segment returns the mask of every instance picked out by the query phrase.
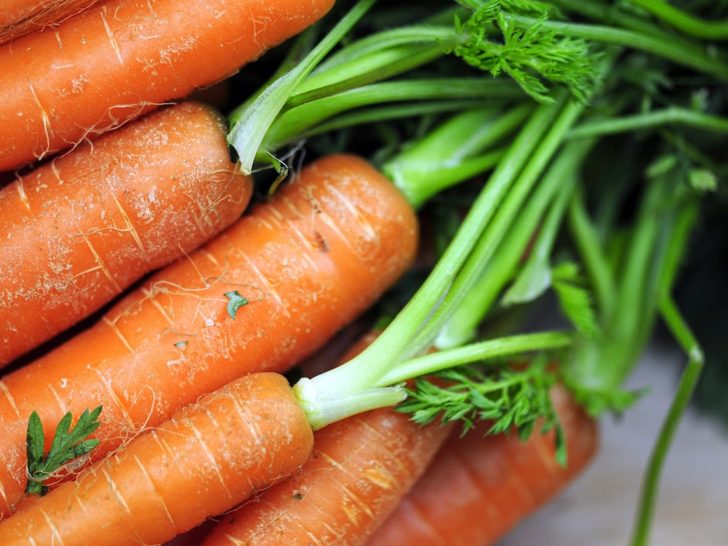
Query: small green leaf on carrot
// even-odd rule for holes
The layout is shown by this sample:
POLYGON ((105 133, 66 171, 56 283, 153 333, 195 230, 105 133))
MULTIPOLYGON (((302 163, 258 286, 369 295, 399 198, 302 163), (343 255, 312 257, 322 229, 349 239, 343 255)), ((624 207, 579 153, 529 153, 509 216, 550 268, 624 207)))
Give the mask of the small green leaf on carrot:
POLYGON ((188 341, 184 340, 174 343, 174 345, 175 347, 181 350, 183 350, 188 345, 188 341))
POLYGON ((228 299, 227 310, 229 315, 232 319, 236 318, 239 308, 243 306, 248 304, 249 302, 246 298, 240 295, 238 291, 231 291, 224 294, 228 299))
POLYGON ((55 472, 69 462, 88 453, 99 444, 99 440, 87 438, 100 426, 98 419, 103 407, 99 406, 92 411, 85 410, 78 419, 75 427, 71 430, 72 416, 70 412, 66 413, 59 423, 48 455, 44 458, 44 446, 45 440, 42 423, 38 414, 34 411, 29 418, 26 441, 28 460, 28 484, 26 490, 28 494, 44 495, 48 490, 44 482, 55 472))

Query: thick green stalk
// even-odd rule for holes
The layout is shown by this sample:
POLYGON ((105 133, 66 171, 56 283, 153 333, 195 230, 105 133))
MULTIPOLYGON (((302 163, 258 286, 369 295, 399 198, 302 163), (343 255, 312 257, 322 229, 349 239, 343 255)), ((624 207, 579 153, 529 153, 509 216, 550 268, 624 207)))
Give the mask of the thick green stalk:
POLYGON ((511 280, 526 249, 545 212, 559 191, 568 192, 568 188, 563 187, 564 182, 576 182, 575 173, 591 147, 592 143, 586 141, 568 145, 559 155, 542 179, 509 231, 507 239, 503 242, 493 258, 483 272, 478 282, 439 333, 434 345, 439 348, 457 346, 473 338, 476 332, 477 326, 487 314, 507 283, 511 280))
MULTIPOLYGON (((471 289, 475 285, 520 212, 533 186, 562 143, 564 137, 583 111, 584 105, 576 100, 570 100, 553 123, 549 131, 531 157, 499 208, 493 220, 487 227, 483 235, 464 265, 461 273, 443 299, 443 304, 433 312, 428 323, 424 325, 410 348, 411 351, 421 350, 432 342, 443 327, 464 301, 466 295, 470 297, 471 289)), ((444 342, 442 337, 437 342, 444 342)))
POLYGON ((427 322, 433 311, 441 305, 444 296, 451 288, 462 267, 496 211, 502 198, 508 191, 518 174, 531 157, 531 153, 546 132, 554 117, 561 108, 559 104, 539 107, 510 146, 505 156, 477 198, 455 237, 422 286, 377 340, 359 355, 345 364, 314 379, 320 392, 327 393, 340 393, 353 392, 370 387, 396 362, 411 349, 412 341, 423 324, 427 322))
POLYGON ((448 120, 416 143, 406 147, 397 157, 383 165, 383 171, 403 193, 413 207, 418 208, 435 193, 485 171, 495 165, 492 160, 499 160, 502 153, 498 152, 482 155, 489 147, 498 142, 522 124, 526 117, 533 109, 531 105, 526 104, 515 107, 503 115, 498 115, 500 109, 492 106, 464 112, 448 120))
POLYGON ((554 4, 563 9, 610 25, 617 25, 624 28, 670 40, 684 40, 684 38, 668 32, 649 21, 637 16, 626 13, 617 5, 612 3, 607 4, 585 0, 551 0, 554 4))
POLYGON ((374 104, 417 100, 458 99, 482 99, 486 97, 494 99, 522 98, 519 88, 511 82, 489 78, 440 78, 403 81, 383 82, 349 90, 332 96, 319 99, 287 110, 277 118, 268 131, 262 143, 262 148, 266 150, 275 150, 294 141, 320 123, 344 112, 374 104))
POLYGON ((376 0, 360 0, 298 65, 263 90, 241 114, 240 121, 234 125, 228 136, 228 141, 238 154, 243 173, 250 174, 262 143, 269 128, 282 109, 289 98, 296 88, 334 47, 368 11, 376 0))
POLYGON ((403 383, 408 380, 427 375, 439 371, 473 363, 479 363, 494 359, 501 363, 503 358, 517 356, 532 352, 557 350, 567 348, 573 340, 572 334, 565 332, 542 332, 505 337, 437 353, 423 356, 399 363, 374 381, 372 386, 351 392, 344 388, 336 390, 327 389, 318 382, 317 378, 300 380, 294 387, 294 392, 313 429, 318 430, 332 423, 371 409, 394 406, 404 399, 403 383))
POLYGON ((327 121, 323 122, 304 132, 299 137, 303 139, 355 126, 403 118, 415 117, 436 114, 478 109, 493 105, 493 99, 453 99, 451 100, 429 101, 425 102, 417 101, 400 104, 370 107, 357 110, 353 112, 339 115, 327 121))

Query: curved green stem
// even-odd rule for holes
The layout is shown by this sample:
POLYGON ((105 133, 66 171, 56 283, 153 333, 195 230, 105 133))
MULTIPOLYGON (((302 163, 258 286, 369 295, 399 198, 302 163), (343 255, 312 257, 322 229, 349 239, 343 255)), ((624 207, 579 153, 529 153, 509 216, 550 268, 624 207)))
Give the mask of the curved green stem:
POLYGON ((634 4, 639 6, 653 15, 658 19, 689 35, 703 39, 724 40, 728 40, 728 20, 724 19, 720 20, 711 21, 700 19, 673 6, 662 0, 629 0, 634 4))
POLYGON ((650 458, 643 483, 635 525, 630 543, 633 546, 647 546, 657 498, 660 478, 666 456, 675 434, 677 427, 691 397, 704 365, 704 356, 699 344, 671 297, 667 296, 661 301, 660 310, 664 321, 688 356, 688 363, 682 375, 673 401, 661 428, 650 458))

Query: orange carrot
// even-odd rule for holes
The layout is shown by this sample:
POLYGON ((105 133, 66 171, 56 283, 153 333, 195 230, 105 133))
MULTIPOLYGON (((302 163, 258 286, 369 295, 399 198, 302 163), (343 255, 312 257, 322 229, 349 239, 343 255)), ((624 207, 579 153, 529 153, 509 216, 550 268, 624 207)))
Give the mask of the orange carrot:
POLYGON ((247 205, 253 188, 250 178, 241 175, 229 158, 222 119, 209 108, 188 102, 159 112, 52 161, 0 191, 0 278, 5 279, 0 288, 0 367, 79 321, 105 304, 145 274, 190 252, 233 223, 247 205))
POLYGON ((398 191, 378 172, 362 160, 349 156, 331 156, 306 168, 295 181, 202 249, 159 273, 109 311, 99 323, 36 362, 5 377, 0 384, 0 506, 6 515, 20 498, 26 482, 25 432, 30 414, 36 409, 46 427, 55 426, 67 410, 77 415, 85 409, 103 405, 102 424, 95 436, 103 442, 91 453, 98 459, 144 428, 162 423, 177 409, 243 375, 254 371, 283 370, 321 345, 342 326, 370 304, 410 265, 415 251, 417 230, 415 214, 398 191), (249 302, 238 310, 235 320, 227 315, 225 294, 236 291, 249 302))
POLYGON ((212 515, 224 512, 250 496, 254 491, 296 471, 309 457, 313 442, 312 431, 285 378, 275 374, 253 374, 236 381, 175 414, 171 420, 139 437, 122 450, 79 475, 75 482, 66 483, 0 524, 0 544, 7 546, 19 545, 110 546, 158 544, 194 527, 212 515))
POLYGON ((4 0, 3 8, 0 14, 0 45, 29 33, 42 30, 47 27, 57 25, 69 18, 81 12, 100 0, 4 0))
POLYGON ((334 0, 154 0, 111 0, 88 10, 60 25, 56 30, 32 34, 0 47, 0 72, 3 76, 0 99, 0 171, 15 167, 57 151, 114 128, 161 103, 188 95, 194 89, 211 84, 228 76, 269 48, 304 29, 328 11, 334 0))
MULTIPOLYGON (((402 414, 389 408, 366 413, 335 423, 316 433, 313 455, 300 472, 224 518, 204 541, 203 546, 251 544, 258 545, 348 545, 363 544, 368 536, 378 528, 422 473, 451 428, 435 425, 421 427, 402 414)), ((374 336, 370 334, 357 343, 344 361, 356 355, 373 341, 374 336)))
POLYGON ((461 439, 457 433, 447 442, 423 477, 383 526, 367 544, 374 546, 483 546, 493 543, 566 486, 570 480, 584 468, 596 452, 598 441, 596 423, 585 415, 562 390, 554 390, 554 402, 566 434, 568 451, 568 467, 564 469, 557 464, 554 455, 553 436, 536 433, 524 444, 514 437, 494 436, 482 437, 482 430, 473 430, 461 439))

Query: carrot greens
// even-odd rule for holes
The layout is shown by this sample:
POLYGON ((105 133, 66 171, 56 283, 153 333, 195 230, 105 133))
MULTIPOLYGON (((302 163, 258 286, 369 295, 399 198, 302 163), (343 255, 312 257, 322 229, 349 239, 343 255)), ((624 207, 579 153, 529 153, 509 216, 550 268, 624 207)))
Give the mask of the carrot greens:
POLYGON ((66 413, 56 427, 54 437, 50 450, 46 456, 44 452, 45 436, 40 418, 35 411, 31 415, 28 424, 27 432, 28 482, 26 489, 27 494, 44 495, 49 491, 45 482, 58 470, 72 461, 88 453, 99 444, 99 440, 88 438, 100 425, 98 419, 102 410, 100 405, 92 411, 86 410, 79 416, 75 426, 71 428, 72 416, 70 412, 66 413))

